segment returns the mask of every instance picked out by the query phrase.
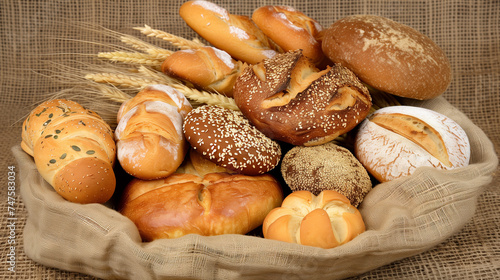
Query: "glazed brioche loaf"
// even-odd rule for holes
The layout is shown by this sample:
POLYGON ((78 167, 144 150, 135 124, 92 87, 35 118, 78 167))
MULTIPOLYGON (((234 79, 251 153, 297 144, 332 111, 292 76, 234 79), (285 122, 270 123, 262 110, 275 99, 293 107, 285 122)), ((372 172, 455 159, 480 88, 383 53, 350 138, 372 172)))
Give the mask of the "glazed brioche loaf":
POLYGON ((206 46, 196 49, 181 50, 174 53, 165 60, 162 65, 162 71, 166 74, 189 82, 198 87, 208 91, 214 91, 232 97, 233 86, 236 79, 246 65, 240 61, 235 60, 226 52, 213 47, 206 46))
POLYGON ((201 177, 191 174, 174 174, 164 179, 146 181, 135 179, 125 189, 120 212, 132 220, 138 228, 143 240, 150 241, 162 238, 176 238, 188 234, 212 235, 229 234, 245 234, 261 225, 268 212, 281 204, 283 198, 281 188, 275 179, 268 174, 255 176, 233 175, 226 173, 211 173, 201 177))
POLYGON ((70 201, 81 203, 103 203, 110 199, 115 190, 116 180, 113 169, 116 152, 115 144, 112 131, 108 124, 94 112, 86 109, 77 103, 69 100, 57 99, 42 103, 34 109, 23 123, 22 140, 21 145, 24 151, 33 156, 37 168, 41 175, 61 196, 70 201))
POLYGON ((168 86, 162 85, 151 85, 141 91, 133 98, 123 103, 117 115, 118 124, 115 133, 118 160, 125 171, 135 177, 143 179, 156 179, 165 177, 173 173, 181 164, 188 149, 182 129, 184 116, 193 108, 183 94, 168 86))
POLYGON ((319 247, 327 249, 336 247, 346 243, 365 231, 365 225, 361 215, 357 208, 350 205, 349 201, 346 197, 335 191, 331 190, 324 190, 317 197, 308 191, 297 191, 292 193, 285 198, 281 206, 272 210, 266 217, 263 223, 263 233, 265 238, 311 246, 319 247))
POLYGON ((248 16, 230 14, 226 9, 208 1, 196 0, 194 1, 188 1, 181 5, 179 12, 184 21, 198 34, 214 46, 229 53, 234 58, 250 64, 258 63, 264 59, 274 56, 276 52, 268 37, 259 29, 248 16))

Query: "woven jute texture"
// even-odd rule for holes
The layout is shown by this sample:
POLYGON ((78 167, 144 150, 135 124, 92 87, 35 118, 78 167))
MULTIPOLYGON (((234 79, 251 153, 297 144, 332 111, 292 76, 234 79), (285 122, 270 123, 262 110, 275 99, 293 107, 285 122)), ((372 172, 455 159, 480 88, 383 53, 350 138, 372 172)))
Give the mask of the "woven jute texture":
MULTIPOLYGON (((497 165, 500 140, 500 2, 493 1, 214 1, 233 13, 249 15, 259 6, 273 4, 288 4, 314 18, 325 26, 342 17, 353 14, 378 14, 411 26, 433 39, 449 57, 453 72, 453 81, 442 97, 424 102, 405 100, 408 104, 434 109, 454 119, 466 130, 472 144, 471 166, 450 172, 422 169, 411 177, 377 186, 367 197, 360 208, 369 230, 347 244, 330 250, 280 243, 254 236, 227 235, 214 237, 188 236, 175 240, 163 240, 142 244, 133 224, 114 210, 103 205, 75 205, 60 198, 38 174, 31 158, 20 149, 22 121, 33 107, 46 98, 64 90, 73 82, 81 78, 79 69, 95 62, 96 54, 120 43, 108 30, 141 37, 135 27, 147 25, 187 38, 196 37, 177 14, 183 1, 22 1, 6 0, 0 2, 0 103, 2 138, 0 142, 1 166, 0 208, 1 212, 0 279, 81 279, 116 278, 141 279, 335 279, 351 277, 357 279, 500 279, 500 178, 497 165)), ((101 100, 90 101, 85 96, 74 96, 101 110, 101 100)))

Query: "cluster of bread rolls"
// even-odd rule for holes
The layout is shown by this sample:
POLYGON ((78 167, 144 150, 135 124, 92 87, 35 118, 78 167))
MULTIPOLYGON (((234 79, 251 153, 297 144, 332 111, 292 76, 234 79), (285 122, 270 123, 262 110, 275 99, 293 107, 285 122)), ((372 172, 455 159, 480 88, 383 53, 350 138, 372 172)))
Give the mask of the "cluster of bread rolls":
MULTIPOLYGON (((451 80, 450 65, 443 51, 429 38, 412 28, 380 16, 360 15, 341 18, 325 29, 315 20, 289 6, 262 6, 255 10, 251 17, 233 14, 212 2, 195 0, 180 5, 180 17, 210 45, 176 51, 163 62, 161 69, 165 74, 196 87, 233 98, 239 110, 233 110, 213 105, 204 105, 193 108, 181 93, 167 86, 156 85, 145 88, 120 108, 115 135, 118 162, 135 179, 126 187, 118 210, 136 224, 145 242, 159 238, 175 238, 191 233, 209 235, 232 233, 245 234, 261 225, 265 238, 324 248, 332 248, 350 241, 366 229, 358 208, 374 182, 383 182, 411 175, 420 165, 449 170, 467 165, 471 155, 466 133, 450 118, 426 109, 404 106, 373 108, 371 89, 406 98, 429 99, 444 93, 451 80), (349 148, 334 142, 339 136, 354 137, 349 148), (280 178, 290 193, 285 199, 280 178)), ((41 142, 36 148, 54 157, 46 138, 50 139, 44 118, 23 133, 23 148, 31 154, 35 142, 41 142)), ((41 171, 60 162, 47 158, 39 159, 41 171)), ((31 114, 46 116, 46 110, 38 109, 31 114)), ((44 172, 44 178, 52 182, 52 173, 44 172)), ((107 162, 113 165, 112 154, 107 154, 107 162)), ((104 143, 110 142, 108 127, 104 143)), ((106 154, 92 147, 93 154, 106 154)), ((102 150, 115 153, 114 147, 102 150)), ((67 126, 65 132, 74 130, 67 126)))

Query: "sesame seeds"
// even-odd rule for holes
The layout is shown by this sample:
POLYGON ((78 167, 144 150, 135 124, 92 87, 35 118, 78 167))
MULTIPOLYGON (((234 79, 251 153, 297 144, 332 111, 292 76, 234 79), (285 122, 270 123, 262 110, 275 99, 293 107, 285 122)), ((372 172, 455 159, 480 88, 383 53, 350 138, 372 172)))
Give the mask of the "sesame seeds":
POLYGON ((281 149, 277 142, 270 139, 250 124, 239 111, 235 111, 216 106, 205 105, 192 110, 187 116, 184 123, 184 132, 187 140, 193 147, 198 152, 211 161, 221 166, 243 174, 251 175, 262 174, 272 170, 279 162, 281 155, 281 149))

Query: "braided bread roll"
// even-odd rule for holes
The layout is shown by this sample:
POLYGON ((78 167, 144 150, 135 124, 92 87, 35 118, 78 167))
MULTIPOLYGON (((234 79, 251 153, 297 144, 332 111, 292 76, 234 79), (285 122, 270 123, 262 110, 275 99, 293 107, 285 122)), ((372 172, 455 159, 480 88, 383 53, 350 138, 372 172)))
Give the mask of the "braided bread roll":
POLYGON ((103 203, 110 199, 114 192, 116 183, 113 167, 116 155, 116 149, 112 131, 108 124, 96 113, 86 109, 77 103, 72 101, 59 99, 43 102, 34 109, 23 123, 21 148, 33 157, 40 175, 66 200, 79 203, 103 203))
POLYGON ((225 51, 235 58, 242 61, 250 64, 254 64, 273 56, 277 53, 273 44, 269 39, 254 23, 248 16, 230 14, 227 10, 211 2, 199 0, 185 2, 179 9, 179 14, 188 25, 198 34, 214 46, 225 51))
POLYGON ((246 66, 243 62, 235 60, 226 52, 213 47, 206 46, 198 49, 181 50, 174 53, 165 60, 162 65, 162 71, 166 74, 191 83, 196 86, 208 91, 214 91, 227 96, 232 97, 233 87, 237 77, 246 66))
POLYGON ((184 117, 192 108, 189 102, 182 93, 168 86, 162 85, 153 85, 144 89, 133 98, 123 103, 117 115, 118 125, 115 131, 115 137, 117 145, 117 157, 123 169, 132 176, 146 180, 164 178, 175 172, 182 162, 187 152, 188 148, 182 129, 184 117))

